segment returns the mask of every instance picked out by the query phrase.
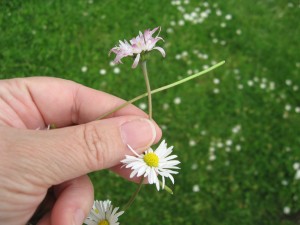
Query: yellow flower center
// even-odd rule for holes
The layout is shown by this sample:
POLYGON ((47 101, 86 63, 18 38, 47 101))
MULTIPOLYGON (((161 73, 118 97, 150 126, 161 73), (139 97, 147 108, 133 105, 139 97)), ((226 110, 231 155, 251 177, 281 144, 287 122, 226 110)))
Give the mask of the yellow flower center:
POLYGON ((159 159, 159 157, 154 153, 147 153, 144 157, 143 159, 146 163, 148 166, 153 167, 158 167, 159 159))
POLYGON ((97 224, 100 225, 109 225, 109 223, 106 219, 101 221, 97 224))

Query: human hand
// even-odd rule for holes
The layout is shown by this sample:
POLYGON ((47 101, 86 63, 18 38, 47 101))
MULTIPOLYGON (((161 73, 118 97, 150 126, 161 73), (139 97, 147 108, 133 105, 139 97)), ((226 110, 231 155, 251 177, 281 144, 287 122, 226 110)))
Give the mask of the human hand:
POLYGON ((131 154, 127 147, 127 143, 140 153, 153 144, 158 142, 161 137, 161 131, 156 123, 147 119, 147 114, 132 105, 126 107, 116 112, 108 118, 98 121, 91 122, 104 113, 124 103, 121 99, 83 86, 70 81, 55 78, 38 77, 6 80, 0 81, 0 209, 0 221, 6 225, 23 225, 29 220, 45 197, 48 191, 47 200, 40 205, 41 210, 47 204, 46 212, 39 221, 39 225, 80 225, 88 213, 93 203, 93 186, 86 174, 93 171, 110 168, 124 177, 129 177, 130 170, 120 169, 119 163, 127 154, 131 154), (48 124, 54 124, 59 128, 52 130, 36 130, 46 128, 48 124))

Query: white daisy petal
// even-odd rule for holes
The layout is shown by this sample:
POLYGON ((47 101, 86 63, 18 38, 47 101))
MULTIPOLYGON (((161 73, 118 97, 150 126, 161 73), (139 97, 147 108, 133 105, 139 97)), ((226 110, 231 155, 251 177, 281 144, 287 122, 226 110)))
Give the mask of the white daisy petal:
POLYGON ((159 51, 162 55, 164 58, 166 55, 166 54, 163 48, 159 47, 155 47, 152 49, 155 49, 159 51))
POLYGON ((83 222, 87 225, 98 225, 96 222, 88 219, 87 219, 83 222))
POLYGON ((176 156, 178 155, 172 155, 165 158, 166 162, 167 161, 171 160, 178 157, 176 156))
POLYGON ((166 177, 162 176, 162 189, 164 189, 165 185, 165 178, 166 177))
POLYGON ((138 53, 132 65, 132 68, 136 68, 139 62, 140 58, 141 55, 139 54, 138 53))
POLYGON ((130 150, 137 156, 139 157, 139 155, 134 151, 130 145, 127 145, 130 150))
POLYGON ((133 170, 137 170, 143 167, 144 167, 145 163, 139 162, 135 164, 132 166, 132 167, 133 170))
POLYGON ((171 180, 174 185, 174 178, 173 177, 169 172, 168 176, 171 180))
POLYGON ((158 178, 156 176, 156 182, 155 180, 157 190, 159 191, 160 189, 160 184, 158 178))
POLYGON ((133 171, 132 171, 131 175, 130 173, 130 178, 132 178, 139 172, 135 170, 133 171))
POLYGON ((147 168, 144 166, 143 167, 142 166, 138 172, 137 177, 138 177, 144 174, 147 168))

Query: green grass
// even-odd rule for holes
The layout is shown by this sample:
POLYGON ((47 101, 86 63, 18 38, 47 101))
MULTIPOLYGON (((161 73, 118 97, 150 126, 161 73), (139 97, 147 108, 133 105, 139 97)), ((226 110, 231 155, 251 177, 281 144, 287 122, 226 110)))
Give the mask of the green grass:
MULTIPOLYGON (((104 0, 91 2, 86 0, 74 1, 0 1, 0 79, 42 75, 70 79, 88 86, 105 91, 129 100, 145 91, 143 78, 140 69, 131 70, 131 59, 125 59, 123 65, 118 65, 122 73, 116 75, 109 63, 113 58, 107 56, 110 49, 121 39, 131 39, 140 30, 162 26, 163 45, 168 55, 163 61, 159 53, 153 53, 148 65, 152 87, 157 88, 187 76, 189 71, 202 70, 203 66, 226 60, 225 65, 205 76, 153 96, 154 118, 164 129, 163 136, 174 148, 182 163, 180 174, 176 176, 173 196, 163 192, 157 192, 154 186, 145 186, 131 208, 120 218, 121 224, 184 224, 233 225, 268 224, 277 225, 300 224, 300 180, 296 180, 293 164, 300 161, 300 115, 299 111, 300 103, 300 54, 299 1, 220 1, 209 2, 210 15, 199 25, 186 20, 184 26, 179 26, 177 22, 183 18, 182 13, 169 1, 130 1, 104 0), (196 51, 207 55, 208 59, 198 58, 196 51), (193 192, 193 185, 199 185, 201 191, 193 192), (182 104, 174 104, 175 97, 180 97, 182 104), (284 214, 284 207, 290 207, 290 215, 284 214), (107 71, 105 77, 99 74, 100 68, 107 71), (231 20, 224 19, 227 14, 233 15, 231 20), (217 8, 223 12, 221 16, 216 15, 217 8), (186 56, 175 59, 184 52, 188 52, 186 56), (84 65, 88 68, 87 72, 80 71, 84 65), (237 127, 241 127, 237 133, 231 131, 237 127), (214 79, 218 79, 220 83, 215 85, 214 79), (172 34, 166 31, 172 27, 172 34), (176 22, 175 26, 171 25, 172 21, 176 22)), ((96 199, 111 199, 115 205, 124 205, 136 188, 135 184, 128 182, 107 171, 90 174, 95 187, 96 199)), ((202 1, 192 1, 188 4, 181 4, 188 14, 200 5, 200 13, 206 9, 202 1)), ((146 98, 135 104, 147 103, 146 98)))

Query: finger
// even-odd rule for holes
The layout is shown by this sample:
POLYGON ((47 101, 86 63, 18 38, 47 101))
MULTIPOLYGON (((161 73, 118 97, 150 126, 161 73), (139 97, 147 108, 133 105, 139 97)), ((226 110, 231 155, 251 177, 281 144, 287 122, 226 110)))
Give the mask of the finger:
MULTIPOLYGON (((49 188, 45 197, 41 203, 39 205, 34 214, 29 221, 29 224, 37 224, 39 221, 39 224, 43 225, 44 224, 50 224, 50 214, 53 207, 55 203, 56 199, 54 193, 53 187, 49 188)), ((36 191, 37 193, 37 190, 36 191)))
MULTIPOLYGON (((132 171, 130 168, 126 168, 125 169, 124 164, 119 164, 111 168, 110 169, 114 172, 118 174, 122 177, 133 182, 138 183, 139 183, 141 179, 143 176, 138 177, 136 176, 135 176, 131 178, 130 179, 130 175, 132 171)), ((143 183, 146 184, 148 184, 148 179, 144 179, 143 183)))
MULTIPOLYGON (((38 77, 26 79, 26 85, 32 99, 36 106, 36 107, 41 114, 45 124, 54 124, 58 127, 62 127, 74 124, 80 124, 92 121, 98 118, 102 115, 126 102, 119 98, 106 93, 89 88, 71 81, 54 78, 38 77)), ((142 116, 146 118, 147 114, 138 108, 130 104, 124 108, 117 111, 117 112, 109 116, 135 115, 142 116)))
POLYGON ((51 225, 51 212, 49 212, 45 214, 42 218, 37 224, 38 225, 51 225))
POLYGON ((158 126, 150 120, 135 116, 123 116, 98 121, 80 125, 46 131, 40 131, 24 130, 0 127, 0 132, 6 140, 11 149, 4 154, 9 158, 15 158, 15 155, 20 155, 12 163, 23 173, 31 174, 32 182, 49 187, 88 173, 94 171, 112 167, 118 164, 126 155, 133 154, 126 145, 129 145, 140 154, 161 138, 161 131, 158 126), (36 171, 44 171, 40 174, 36 171))
POLYGON ((89 178, 86 175, 63 183, 55 188, 57 196, 57 200, 53 208, 51 215, 51 225, 81 225, 92 207, 94 198, 94 193, 93 186, 89 178))

